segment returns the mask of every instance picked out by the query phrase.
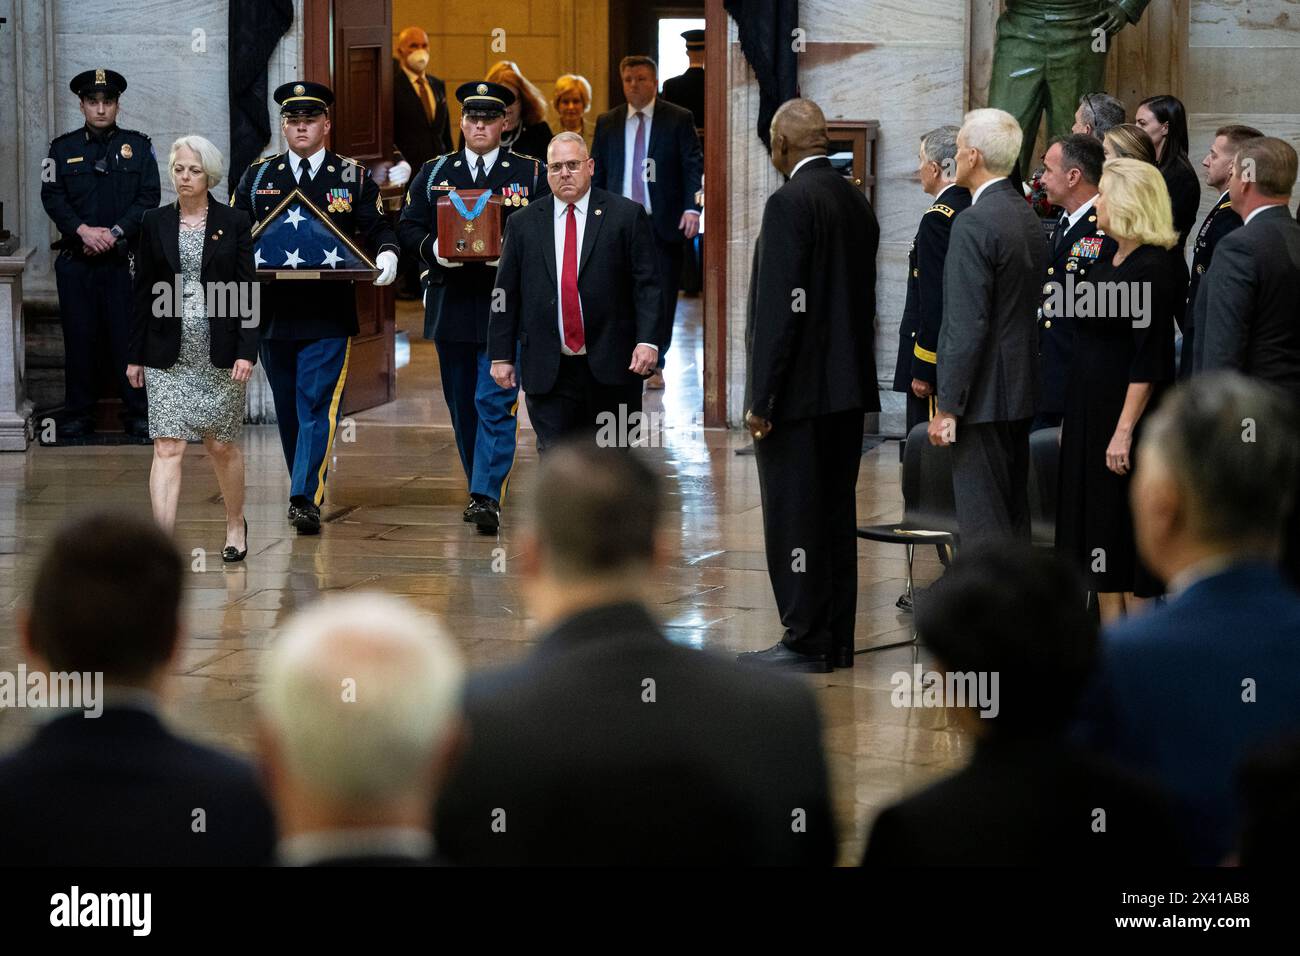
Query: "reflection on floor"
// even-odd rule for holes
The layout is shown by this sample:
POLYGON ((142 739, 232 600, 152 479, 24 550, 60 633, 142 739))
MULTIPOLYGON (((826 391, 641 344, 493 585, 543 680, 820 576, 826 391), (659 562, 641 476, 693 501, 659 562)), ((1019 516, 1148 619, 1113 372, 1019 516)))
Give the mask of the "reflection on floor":
MULTIPOLYGON (((440 388, 434 346, 420 337, 421 322, 413 303, 399 303, 399 325, 411 332, 410 363, 399 372, 399 400, 344 422, 331 471, 323 535, 298 539, 285 521, 288 482, 274 426, 245 429, 250 550, 246 564, 226 568, 219 559, 224 519, 214 478, 200 446, 187 451, 177 537, 182 550, 207 549, 207 570, 189 575, 187 625, 168 712, 179 727, 201 739, 248 752, 252 746, 252 705, 259 659, 288 615, 326 590, 381 587, 440 614, 474 667, 506 662, 525 652, 532 638, 513 575, 492 572, 493 548, 511 549, 510 499, 500 541, 475 534, 459 515, 468 497, 440 388)), ((664 412, 663 446, 649 452, 673 489, 670 522, 679 547, 663 583, 658 610, 674 641, 726 654, 769 646, 781 633, 765 568, 755 459, 734 454, 749 439, 742 433, 702 429, 700 299, 681 299, 675 347, 668 357, 666 391, 647 393, 646 410, 664 412)), ((913 667, 912 648, 860 655, 855 669, 810 678, 822 706, 842 845, 841 862, 856 860, 874 813, 899 795, 928 783, 962 762, 971 744, 941 710, 899 709, 890 705, 890 676, 913 667)), ((91 505, 128 507, 148 514, 147 478, 151 453, 148 447, 32 448, 26 455, 0 454, 0 670, 14 671, 20 660, 13 618, 44 543, 65 516, 91 505)), ((905 583, 902 549, 863 542, 856 636, 859 649, 908 637, 910 619, 893 606, 905 583)), ((901 512, 897 445, 891 441, 864 456, 858 490, 859 522, 886 521, 901 512)), ((537 467, 534 435, 524 429, 511 481, 511 498, 526 490, 537 467)), ((0 709, 0 748, 7 748, 29 732, 31 712, 0 709)), ((933 580, 940 567, 929 549, 916 557, 919 581, 933 580)))

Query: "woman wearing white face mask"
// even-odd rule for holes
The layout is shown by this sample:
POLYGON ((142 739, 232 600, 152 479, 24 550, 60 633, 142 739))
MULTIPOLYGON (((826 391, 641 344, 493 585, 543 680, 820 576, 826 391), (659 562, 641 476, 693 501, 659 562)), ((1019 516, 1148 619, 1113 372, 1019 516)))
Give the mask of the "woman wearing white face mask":
POLYGON ((428 36, 423 29, 411 25, 400 32, 395 52, 394 63, 394 146, 410 169, 404 179, 396 167, 389 173, 390 182, 400 186, 427 161, 452 149, 445 86, 441 79, 426 72, 429 62, 428 36))

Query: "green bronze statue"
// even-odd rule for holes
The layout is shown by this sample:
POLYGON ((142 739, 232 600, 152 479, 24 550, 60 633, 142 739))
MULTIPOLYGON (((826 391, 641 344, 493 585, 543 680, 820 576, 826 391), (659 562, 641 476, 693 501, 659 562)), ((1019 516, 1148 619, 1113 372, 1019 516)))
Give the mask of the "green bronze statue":
POLYGON ((1069 133, 1080 98, 1086 94, 1103 90, 1106 56, 1110 38, 1126 26, 1137 22, 1151 0, 1007 0, 1005 12, 999 17, 988 105, 1007 111, 1016 118, 1025 134, 1019 168, 1026 174, 1034 165, 1032 154, 1041 115, 1046 111, 1048 139, 1069 133))

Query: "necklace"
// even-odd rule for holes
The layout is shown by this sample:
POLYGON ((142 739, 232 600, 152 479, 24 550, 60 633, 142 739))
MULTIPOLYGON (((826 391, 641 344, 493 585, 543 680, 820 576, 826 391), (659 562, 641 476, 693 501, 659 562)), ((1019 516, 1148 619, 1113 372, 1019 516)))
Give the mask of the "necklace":
POLYGON ((197 218, 187 218, 181 214, 180 221, 181 225, 187 228, 203 228, 206 223, 208 209, 205 203, 202 214, 197 218))

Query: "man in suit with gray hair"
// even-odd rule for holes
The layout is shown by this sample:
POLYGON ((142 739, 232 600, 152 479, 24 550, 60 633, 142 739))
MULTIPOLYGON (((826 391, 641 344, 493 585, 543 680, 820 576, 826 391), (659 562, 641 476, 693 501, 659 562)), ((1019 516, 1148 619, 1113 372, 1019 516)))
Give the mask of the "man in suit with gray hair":
POLYGON ((458 650, 436 620, 397 597, 373 592, 333 596, 294 616, 265 661, 259 705, 258 737, 266 783, 274 804, 280 832, 278 862, 292 866, 420 866, 436 862, 431 829, 434 801, 460 742, 463 663, 458 650))
POLYGON ((963 546, 1005 538, 1030 539, 1030 522, 1027 493, 1030 425, 1040 392, 1035 320, 1048 253, 1038 219, 1008 176, 1016 162, 1023 135, 1013 116, 998 109, 978 109, 967 114, 957 140, 957 182, 972 192, 972 206, 954 222, 944 274, 945 310, 937 352, 938 400, 928 434, 933 445, 952 445, 952 465, 958 528, 963 546))

